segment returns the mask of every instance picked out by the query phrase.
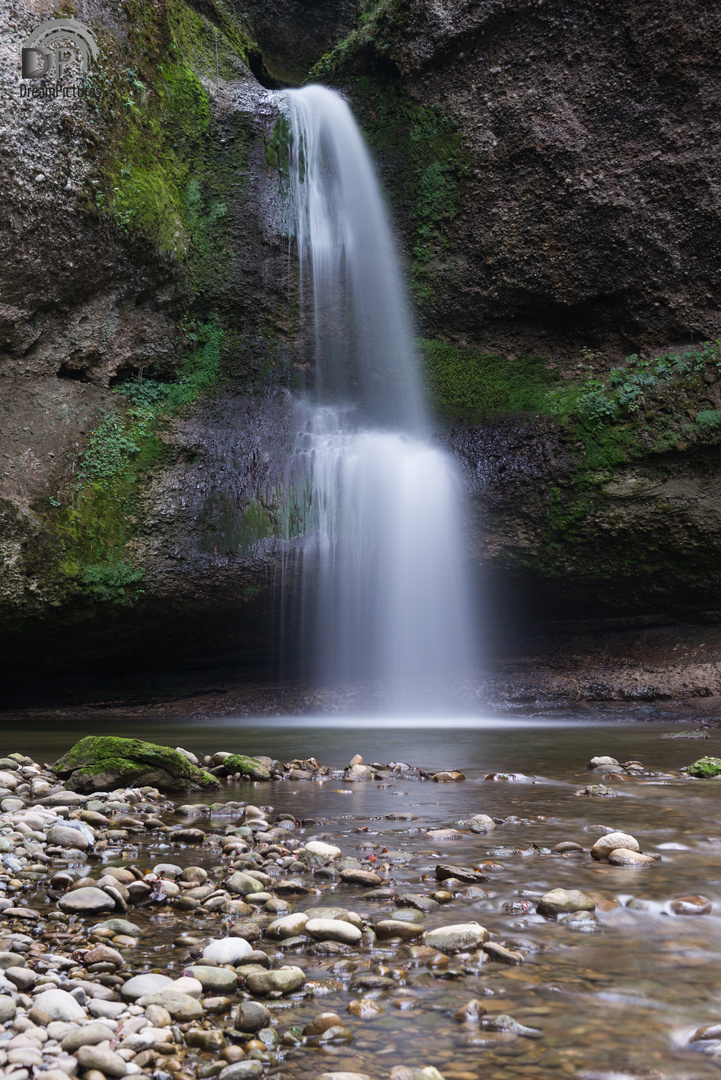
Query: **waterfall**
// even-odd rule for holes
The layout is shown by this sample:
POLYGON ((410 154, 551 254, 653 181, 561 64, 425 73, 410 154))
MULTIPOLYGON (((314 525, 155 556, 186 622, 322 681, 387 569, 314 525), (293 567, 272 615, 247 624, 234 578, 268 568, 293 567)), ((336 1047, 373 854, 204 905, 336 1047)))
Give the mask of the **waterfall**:
POLYGON ((312 313, 316 374, 313 401, 299 407, 294 487, 305 530, 299 547, 305 633, 312 635, 315 677, 327 681, 373 679, 389 688, 388 702, 410 701, 411 689, 444 684, 472 666, 475 654, 471 597, 463 566, 460 485, 451 459, 431 443, 402 275, 384 203, 363 138, 343 97, 320 85, 279 94, 280 106, 289 122, 290 198, 300 271, 301 310, 312 313))

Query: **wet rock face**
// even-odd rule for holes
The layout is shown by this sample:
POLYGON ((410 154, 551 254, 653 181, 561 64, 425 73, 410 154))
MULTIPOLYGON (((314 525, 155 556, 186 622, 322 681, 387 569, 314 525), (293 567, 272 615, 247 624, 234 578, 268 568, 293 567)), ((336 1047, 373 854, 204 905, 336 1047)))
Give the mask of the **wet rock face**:
POLYGON ((363 5, 359 0, 323 0, 310 4, 303 0, 249 0, 244 4, 243 11, 250 25, 268 73, 281 84, 299 84, 304 81, 308 71, 316 61, 351 30, 363 5))
POLYGON ((436 105, 459 122, 468 174, 463 182, 456 214, 445 229, 446 251, 432 266, 433 288, 425 310, 428 326, 496 349, 555 352, 587 345, 629 353, 640 346, 718 336, 721 318, 716 299, 719 272, 714 261, 721 237, 713 179, 718 170, 721 81, 713 60, 721 27, 721 12, 708 6, 701 10, 690 0, 663 0, 650 15, 646 4, 633 0, 621 9, 570 0, 530 5, 514 0, 490 2, 412 0, 402 18, 380 23, 360 62, 393 61, 417 102, 436 105))

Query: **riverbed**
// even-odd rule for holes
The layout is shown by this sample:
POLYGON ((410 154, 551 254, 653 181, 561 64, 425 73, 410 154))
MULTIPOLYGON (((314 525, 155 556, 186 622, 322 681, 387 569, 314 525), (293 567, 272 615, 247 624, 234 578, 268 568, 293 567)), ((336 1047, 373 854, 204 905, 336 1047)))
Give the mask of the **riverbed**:
MULTIPOLYGON (((102 713, 3 733, 1 753, 17 750, 50 762, 86 733, 138 736, 205 755, 224 750, 289 759, 310 757, 339 770, 357 753, 368 763, 409 763, 427 771, 460 769, 466 779, 442 784, 396 772, 382 781, 348 782, 342 774, 318 780, 225 784, 220 795, 174 801, 214 804, 202 823, 209 836, 222 835, 239 814, 225 816, 221 804, 230 800, 252 802, 274 817, 288 812, 301 824, 292 840, 322 839, 379 874, 397 894, 432 894, 441 888, 434 869, 440 862, 481 869, 483 883, 455 887, 452 898, 422 917, 422 929, 475 921, 522 960, 508 965, 482 952, 451 957, 442 967, 412 953, 416 941, 379 940, 340 956, 319 956, 308 940, 287 948, 264 940, 273 962, 299 965, 318 990, 273 1003, 278 1032, 303 1027, 322 1011, 336 1011, 353 1035, 351 1043, 305 1045, 271 1056, 266 1073, 301 1077, 339 1070, 385 1079, 394 1066, 436 1066, 446 1080, 572 1077, 717 1077, 716 1042, 688 1042, 698 1028, 721 1021, 721 871, 720 783, 683 778, 678 770, 704 754, 721 754, 721 731, 709 725, 702 740, 664 739, 680 731, 679 724, 588 720, 583 717, 433 721, 342 717, 240 721, 236 717, 128 723, 103 731, 102 713), (610 828, 633 835, 644 852, 662 857, 648 868, 616 867, 590 858, 589 847, 610 828), (568 924, 536 914, 538 898, 553 888, 580 889, 596 902, 595 921, 568 924), (596 754, 642 763, 644 771, 608 781, 609 797, 578 793, 604 780, 586 768, 596 754), (352 983, 362 971, 390 977, 394 985, 370 993, 381 1007, 377 1018, 366 1021, 348 1013, 348 1004, 362 996, 352 983), (428 838, 429 829, 451 828, 481 812, 496 820, 492 832, 480 836, 459 825, 457 840, 428 838), (711 914, 679 917, 669 904, 684 895, 701 895, 711 901, 711 914), (486 1024, 460 1022, 452 1016, 472 998, 483 1002, 486 1024), (492 1017, 508 1014, 533 1035, 494 1030, 492 1017), (555 853, 550 850, 563 841, 581 844, 583 852, 555 853)), ((176 944, 183 932, 217 936, 225 920, 157 904, 132 909, 131 917, 146 933, 128 954, 134 971, 149 968, 178 976, 190 960, 189 947, 176 944)), ((153 832, 106 849, 104 862, 149 870, 160 861, 212 869, 219 861, 217 847, 174 842, 165 834, 153 832)), ((399 910, 394 900, 365 899, 365 890, 330 877, 308 878, 311 894, 290 898, 293 911, 328 905, 352 910, 369 926, 399 910)), ((22 897, 42 911, 54 908, 39 886, 36 896, 22 897)), ((171 813, 167 820, 174 827, 186 820, 171 813)))

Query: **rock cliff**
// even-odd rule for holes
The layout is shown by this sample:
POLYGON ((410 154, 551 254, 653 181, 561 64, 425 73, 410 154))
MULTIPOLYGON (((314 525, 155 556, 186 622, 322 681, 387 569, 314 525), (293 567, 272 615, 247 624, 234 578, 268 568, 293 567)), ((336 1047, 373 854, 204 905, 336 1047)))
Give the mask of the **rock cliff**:
POLYGON ((373 149, 397 223, 423 343, 424 369, 439 419, 437 436, 458 458, 469 488, 468 546, 491 624, 515 628, 530 621, 668 619, 721 609, 721 527, 717 499, 721 398, 720 352, 697 343, 719 337, 719 10, 683 0, 613 5, 571 0, 390 0, 313 5, 295 0, 235 5, 191 0, 83 0, 74 6, 101 46, 82 99, 29 100, 20 96, 19 50, 26 35, 55 9, 43 0, 16 0, 1 13, 7 101, 0 125, 1 236, 0 301, 0 643, 7 680, 65 672, 170 671, 204 664, 254 667, 270 661, 278 634, 279 536, 284 535, 283 492, 293 423, 289 394, 307 375, 288 240, 283 227, 284 136, 269 87, 316 77, 346 91, 373 149))

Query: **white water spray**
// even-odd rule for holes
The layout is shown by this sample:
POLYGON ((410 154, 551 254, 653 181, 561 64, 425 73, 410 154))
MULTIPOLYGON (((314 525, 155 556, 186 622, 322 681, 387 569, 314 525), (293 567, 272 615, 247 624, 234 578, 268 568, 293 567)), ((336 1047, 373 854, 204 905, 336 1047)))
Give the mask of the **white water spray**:
POLYGON ((459 485, 451 460, 426 439, 427 423, 401 272, 385 209, 368 153, 347 103, 337 94, 319 85, 282 93, 280 105, 289 120, 291 195, 301 274, 301 306, 312 303, 315 346, 316 404, 301 410, 298 456, 305 466, 299 499, 306 528, 300 560, 304 577, 304 610, 313 634, 316 677, 331 681, 373 678, 392 688, 391 699, 397 705, 413 688, 445 683, 472 666, 475 654, 471 599, 463 568, 459 485))

